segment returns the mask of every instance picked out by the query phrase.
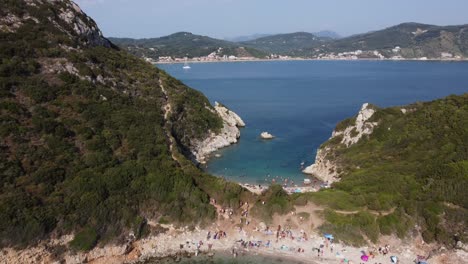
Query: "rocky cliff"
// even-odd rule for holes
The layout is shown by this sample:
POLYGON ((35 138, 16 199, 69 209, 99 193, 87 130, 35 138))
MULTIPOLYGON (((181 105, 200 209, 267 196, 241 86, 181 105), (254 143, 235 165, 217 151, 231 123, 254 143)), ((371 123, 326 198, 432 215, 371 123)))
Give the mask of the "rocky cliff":
POLYGON ((218 102, 215 102, 214 110, 217 114, 223 121, 223 125, 221 131, 218 133, 211 132, 205 139, 201 140, 193 140, 192 145, 190 149, 196 161, 201 163, 205 163, 208 156, 210 154, 221 148, 228 146, 237 142, 240 136, 240 132, 239 128, 245 126, 244 122, 237 114, 218 102))
POLYGON ((350 119, 338 126, 333 132, 331 137, 326 144, 324 144, 318 149, 315 161, 315 163, 305 168, 302 173, 304 173, 313 175, 325 182, 331 183, 339 180, 340 172, 341 171, 339 163, 335 154, 335 150, 339 147, 345 147, 347 148, 356 143, 364 136, 371 134, 378 123, 369 121, 376 111, 372 105, 365 103, 362 106, 358 114, 355 118, 350 119))
MULTIPOLYGON (((79 38, 81 46, 101 46, 110 47, 112 44, 103 35, 93 20, 85 14, 77 4, 71 1, 34 0, 23 0, 16 3, 16 7, 22 10, 19 12, 10 12, 2 13, 0 17, 0 31, 14 33, 19 29, 29 23, 33 23, 37 24, 44 23, 49 23, 53 24, 54 28, 69 36, 71 38, 79 38), (47 16, 38 15, 37 9, 44 8, 41 11, 47 10, 47 16), (55 10, 47 9, 47 5, 55 5, 55 10), (23 4, 27 4, 27 8, 23 8, 23 4)), ((7 8, 4 12, 8 10, 7 8)))

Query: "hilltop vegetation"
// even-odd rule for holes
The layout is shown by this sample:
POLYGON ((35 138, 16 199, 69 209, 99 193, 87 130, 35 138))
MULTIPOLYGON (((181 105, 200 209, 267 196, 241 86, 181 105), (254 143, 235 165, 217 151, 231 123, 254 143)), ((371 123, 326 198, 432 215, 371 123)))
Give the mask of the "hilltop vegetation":
MULTIPOLYGON (((403 107, 407 112, 403 113, 400 107, 380 109, 372 116, 370 122, 379 122, 377 126, 369 137, 362 138, 357 144, 347 147, 338 140, 333 139, 323 144, 331 148, 327 153, 327 158, 338 164, 341 171, 341 181, 334 184, 333 189, 305 195, 308 199, 326 205, 331 209, 324 214, 328 223, 321 227, 323 231, 334 233, 338 239, 355 244, 363 244, 366 238, 374 242, 380 234, 397 234, 403 238, 413 230, 419 231, 426 242, 437 241, 452 246, 459 240, 468 241, 466 230, 468 223, 468 197, 466 193, 468 185, 468 93, 460 96, 452 96, 431 102, 415 104, 403 107), (343 215, 342 211, 352 213, 343 215)), ((338 130, 344 130, 346 120, 338 130)))
POLYGON ((111 41, 116 44, 127 50, 133 54, 142 57, 157 59, 161 56, 168 56, 180 58, 187 57, 189 58, 205 56, 217 51, 219 56, 227 55, 228 56, 233 55, 239 57, 253 57, 264 58, 267 54, 261 51, 241 45, 237 43, 216 39, 205 36, 197 35, 187 32, 179 32, 170 35, 158 38, 142 39, 116 38, 111 38, 111 41))
POLYGON ((421 57, 436 58, 440 58, 442 53, 449 53, 456 56, 468 57, 468 25, 452 26, 438 26, 415 23, 404 23, 392 27, 377 31, 353 36, 337 40, 327 43, 323 46, 313 45, 309 50, 312 56, 320 53, 341 52, 360 50, 367 51, 372 50, 377 50, 386 57, 390 57, 399 55, 405 58, 417 58, 421 57), (396 47, 400 47, 401 51, 397 52, 391 51, 396 47))
POLYGON ((250 56, 262 58, 271 54, 284 55, 295 57, 317 58, 321 57, 329 58, 340 53, 362 51, 362 54, 356 54, 358 58, 381 58, 373 52, 377 52, 384 58, 420 58, 425 57, 430 59, 449 58, 468 58, 468 25, 450 26, 439 26, 415 23, 404 23, 385 29, 341 38, 332 32, 321 32, 315 33, 299 32, 287 34, 278 34, 265 36, 237 43, 214 39, 185 32, 178 33, 161 38, 136 40, 132 39, 111 39, 118 45, 141 57, 148 57, 156 59, 160 56, 170 56, 182 58, 186 56, 191 57, 205 56, 221 47, 223 51, 220 55, 250 56))
POLYGON ((295 32, 297 33, 284 34, 280 34, 269 36, 264 37, 249 41, 243 42, 245 45, 265 51, 269 53, 277 54, 281 54, 293 56, 301 56, 304 54, 304 50, 312 46, 319 45, 331 40, 331 38, 325 37, 318 37, 313 34, 305 32, 295 32))
POLYGON ((209 203, 210 196, 216 198, 220 204, 237 204, 244 191, 240 187, 202 173, 178 151, 189 143, 187 139, 204 138, 210 131, 217 132, 222 123, 205 97, 199 92, 187 87, 164 72, 119 49, 103 37, 93 20, 88 17, 72 2, 22 1, 3 1, 0 13, 0 121, 0 246, 30 244, 48 237, 51 233, 57 235, 77 233, 71 247, 88 250, 98 243, 124 239, 132 229, 138 237, 150 233, 145 219, 164 219, 171 222, 197 224, 215 218, 215 209, 209 203), (174 113, 165 119, 162 107, 169 101, 174 113), (172 136, 178 144, 171 150, 170 145, 172 136))

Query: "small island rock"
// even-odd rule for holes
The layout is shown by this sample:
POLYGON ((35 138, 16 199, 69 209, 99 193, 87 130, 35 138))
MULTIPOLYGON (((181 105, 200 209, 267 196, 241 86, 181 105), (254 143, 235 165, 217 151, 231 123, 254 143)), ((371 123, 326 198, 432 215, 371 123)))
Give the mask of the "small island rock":
POLYGON ((260 136, 261 136, 262 139, 273 139, 274 137, 273 135, 267 132, 262 132, 260 136))

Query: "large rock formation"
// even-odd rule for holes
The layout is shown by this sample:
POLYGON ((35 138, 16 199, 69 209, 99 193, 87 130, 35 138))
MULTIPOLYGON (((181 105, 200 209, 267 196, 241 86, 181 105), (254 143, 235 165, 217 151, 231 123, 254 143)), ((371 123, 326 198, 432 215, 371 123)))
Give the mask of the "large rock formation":
MULTIPOLYGON (((359 141, 364 135, 370 135, 373 131, 374 127, 379 124, 376 122, 370 122, 369 120, 375 112, 375 108, 365 102, 362 106, 354 122, 342 130, 335 129, 333 132, 331 138, 327 141, 337 140, 339 144, 349 147, 359 141)), ((334 151, 335 146, 332 144, 323 144, 317 152, 315 163, 307 167, 303 171, 303 173, 314 175, 321 180, 330 183, 337 181, 339 181, 339 165, 335 159, 330 159, 330 157, 334 155, 328 155, 334 151)))
MULTIPOLYGON (((59 18, 65 22, 71 29, 70 31, 69 29, 58 27, 68 34, 73 34, 80 37, 87 45, 96 46, 101 46, 110 47, 111 45, 110 41, 103 37, 102 33, 95 23, 89 16, 85 15, 81 9, 76 3, 72 2, 63 2, 64 7, 60 9, 61 13, 58 14, 59 18)), ((36 1, 42 2, 39 0, 35 0, 36 1)), ((34 0, 30 0, 32 3, 34 0)))
POLYGON ((333 131, 332 138, 343 135, 341 142, 348 147, 356 143, 365 135, 371 134, 374 128, 378 124, 375 122, 367 122, 372 116, 375 112, 375 109, 367 103, 364 103, 361 108, 355 120, 355 124, 347 127, 344 131, 333 131))
POLYGON ((325 182, 331 183, 338 180, 337 166, 335 162, 327 159, 326 154, 331 148, 320 148, 317 152, 316 156, 315 163, 307 167, 303 171, 303 173, 312 175, 325 182))
POLYGON ((205 163, 208 156, 210 154, 221 148, 228 146, 237 142, 240 136, 240 132, 239 127, 244 127, 245 125, 244 121, 234 112, 230 110, 221 104, 215 102, 214 108, 217 114, 222 118, 223 122, 223 126, 220 133, 210 133, 208 137, 203 140, 196 140, 192 145, 191 151, 196 161, 201 163, 205 163))
MULTIPOLYGON (((87 16, 76 3, 69 1, 35 0, 25 0, 21 1, 18 1, 17 5, 21 6, 25 3, 27 8, 23 8, 23 14, 11 13, 0 14, 0 32, 6 32, 15 33, 19 28, 28 23, 32 22, 36 24, 41 24, 52 23, 56 29, 67 35, 71 38, 75 38, 79 39, 80 45, 89 46, 100 46, 109 47, 112 45, 110 41, 105 38, 93 19, 87 16), (58 12, 55 13, 51 12, 45 16, 37 15, 38 11, 30 12, 34 8, 47 6, 47 4, 55 5, 58 12)), ((41 11, 47 10, 46 8, 41 11)))

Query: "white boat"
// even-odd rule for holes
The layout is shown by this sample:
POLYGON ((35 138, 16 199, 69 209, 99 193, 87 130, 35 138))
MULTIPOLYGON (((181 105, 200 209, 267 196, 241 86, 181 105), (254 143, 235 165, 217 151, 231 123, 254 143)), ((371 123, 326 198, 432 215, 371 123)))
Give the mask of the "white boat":
POLYGON ((311 179, 304 179, 304 185, 310 185, 311 183, 311 179))
POLYGON ((184 64, 183 69, 191 69, 191 68, 188 64, 187 60, 187 56, 185 59, 185 63, 184 64))

